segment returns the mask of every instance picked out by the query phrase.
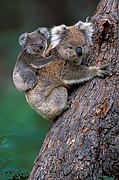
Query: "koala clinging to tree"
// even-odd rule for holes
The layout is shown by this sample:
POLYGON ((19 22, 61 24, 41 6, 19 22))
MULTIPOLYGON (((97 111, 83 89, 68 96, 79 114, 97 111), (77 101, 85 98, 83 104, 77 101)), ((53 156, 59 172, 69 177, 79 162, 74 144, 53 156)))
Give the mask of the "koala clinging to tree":
POLYGON ((64 25, 54 27, 51 31, 51 44, 47 52, 47 56, 52 57, 56 61, 52 61, 39 69, 37 73, 38 73, 38 81, 34 88, 30 90, 26 91, 26 98, 31 107, 34 109, 45 118, 51 120, 55 119, 59 115, 67 108, 68 94, 68 89, 71 85, 76 83, 80 83, 91 80, 94 76, 104 77, 104 75, 108 73, 103 69, 99 67, 94 66, 88 67, 81 64, 83 58, 85 58, 90 51, 90 47, 92 44, 92 39, 93 27, 91 23, 85 23, 80 21, 73 26, 68 27, 64 25))
POLYGON ((22 52, 19 55, 16 62, 13 73, 13 79, 14 83, 18 90, 25 92, 26 90, 31 89, 36 85, 38 80, 37 73, 37 69, 44 66, 46 64, 50 62, 50 58, 45 58, 45 51, 47 47, 47 40, 49 37, 49 32, 47 28, 43 27, 42 27, 30 33, 27 33, 27 32, 23 34, 19 37, 19 44, 20 44, 22 48, 22 52))

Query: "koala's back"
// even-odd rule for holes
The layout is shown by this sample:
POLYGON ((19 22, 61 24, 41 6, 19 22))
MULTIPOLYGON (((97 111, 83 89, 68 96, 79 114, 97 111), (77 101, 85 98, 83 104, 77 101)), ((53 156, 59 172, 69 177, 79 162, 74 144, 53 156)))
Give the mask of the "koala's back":
POLYGON ((52 89, 58 86, 62 86, 67 87, 67 85, 63 82, 61 78, 60 79, 63 70, 64 64, 65 66, 65 61, 61 59, 56 60, 58 61, 53 62, 53 61, 47 65, 40 69, 39 68, 38 75, 38 85, 39 83, 38 87, 41 85, 39 84, 44 84, 42 85, 46 88, 51 87, 52 89))
POLYGON ((60 78, 63 70, 63 68, 66 62, 64 60, 60 59, 56 60, 58 61, 53 62, 53 61, 44 67, 39 69, 38 74, 38 81, 36 85, 33 89, 26 92, 27 96, 28 99, 29 97, 34 96, 33 100, 34 99, 41 99, 42 102, 46 97, 47 96, 49 95, 54 88, 61 86, 68 88, 69 88, 69 86, 63 82, 60 78))

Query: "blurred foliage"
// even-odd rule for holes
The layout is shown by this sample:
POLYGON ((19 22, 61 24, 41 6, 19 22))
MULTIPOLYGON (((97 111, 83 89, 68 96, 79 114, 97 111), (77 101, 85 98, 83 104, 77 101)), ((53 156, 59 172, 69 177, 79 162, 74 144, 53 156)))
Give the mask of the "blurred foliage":
MULTIPOLYGON (((19 180, 24 180, 28 179, 29 175, 29 174, 26 170, 22 169, 15 169, 13 159, 9 157, 8 159, 5 158, 0 155, 0 179, 5 180, 5 179, 14 180, 21 179, 19 180)), ((3 149, 3 151, 9 147, 9 143, 8 141, 11 136, 13 136, 13 134, 1 134, 0 137, 0 151, 2 151, 3 149)))
POLYGON ((106 176, 101 177, 99 180, 114 180, 114 178, 110 178, 106 176))
POLYGON ((14 135, 9 140, 9 147, 3 151, 2 152, 0 148, 0 155, 6 158, 12 157, 16 168, 25 168, 29 170, 30 169, 32 164, 33 164, 34 159, 38 153, 39 149, 40 145, 41 146, 47 132, 50 122, 49 122, 45 120, 44 122, 43 118, 39 118, 39 114, 38 116, 29 106, 26 102, 24 96, 18 92, 13 89, 11 89, 3 92, 2 91, 2 96, 0 97, 2 104, 0 111, 1 118, 0 125, 0 132, 5 133, 13 133, 14 135))
POLYGON ((18 41, 19 36, 24 32, 27 31, 29 32, 39 27, 44 26, 50 28, 54 25, 62 24, 71 25, 75 23, 79 20, 83 20, 84 21, 86 17, 92 15, 99 1, 100 0, 62 0, 58 1, 52 0, 22 0, 18 1, 14 0, 1 0, 0 5, 0 23, 1 21, 0 30, 0 134, 14 134, 7 140, 4 139, 4 143, 0 145, 3 147, 0 150, 0 156, 1 160, 6 159, 5 167, 0 167, 2 169, 7 168, 7 165, 10 164, 16 169, 20 169, 24 168, 26 171, 30 171, 33 166, 33 163, 37 155, 49 128, 51 122, 45 120, 41 117, 27 104, 23 93, 20 93, 15 87, 12 80, 12 71, 18 55, 21 50, 18 41))

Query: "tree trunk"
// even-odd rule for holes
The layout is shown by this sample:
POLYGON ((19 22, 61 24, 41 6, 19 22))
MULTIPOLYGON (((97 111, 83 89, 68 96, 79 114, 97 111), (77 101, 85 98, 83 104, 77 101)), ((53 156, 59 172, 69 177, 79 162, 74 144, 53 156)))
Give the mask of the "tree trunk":
POLYGON ((88 65, 95 64, 99 65, 103 65, 108 64, 108 68, 110 75, 104 79, 95 78, 91 81, 80 86, 72 92, 71 97, 72 102, 71 107, 60 116, 57 120, 53 122, 51 127, 33 167, 29 179, 33 180, 97 180, 99 177, 104 176, 114 177, 115 179, 119 179, 119 122, 118 124, 119 117, 118 106, 119 100, 118 95, 119 89, 118 68, 118 24, 119 20, 118 11, 118 5, 117 0, 102 0, 99 4, 95 13, 91 20, 93 23, 95 28, 94 39, 94 46, 92 54, 88 63, 88 65))

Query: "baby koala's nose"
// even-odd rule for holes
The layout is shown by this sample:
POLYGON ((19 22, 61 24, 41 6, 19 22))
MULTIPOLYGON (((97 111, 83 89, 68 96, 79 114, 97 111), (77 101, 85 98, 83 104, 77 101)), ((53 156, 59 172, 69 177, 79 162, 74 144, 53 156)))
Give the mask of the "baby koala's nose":
POLYGON ((81 47, 77 47, 75 50, 77 55, 80 56, 82 55, 82 48, 81 47))
POLYGON ((39 43, 38 46, 41 50, 44 48, 44 47, 42 43, 39 43))

